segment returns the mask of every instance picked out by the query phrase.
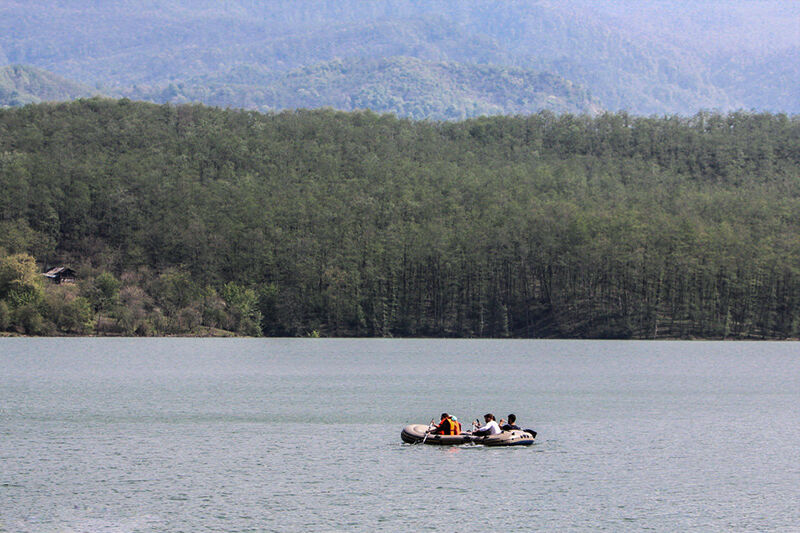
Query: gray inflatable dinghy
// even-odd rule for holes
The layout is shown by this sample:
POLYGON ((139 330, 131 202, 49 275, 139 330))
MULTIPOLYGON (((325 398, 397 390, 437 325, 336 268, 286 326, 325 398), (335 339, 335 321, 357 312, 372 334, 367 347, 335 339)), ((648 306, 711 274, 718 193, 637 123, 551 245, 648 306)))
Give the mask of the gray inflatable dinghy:
POLYGON ((465 433, 458 435, 438 435, 427 433, 429 426, 422 424, 411 424, 402 429, 401 436, 402 441, 411 444, 423 443, 433 445, 457 445, 470 443, 488 446, 526 446, 534 444, 535 433, 530 430, 520 430, 504 431, 500 434, 480 437, 465 433))

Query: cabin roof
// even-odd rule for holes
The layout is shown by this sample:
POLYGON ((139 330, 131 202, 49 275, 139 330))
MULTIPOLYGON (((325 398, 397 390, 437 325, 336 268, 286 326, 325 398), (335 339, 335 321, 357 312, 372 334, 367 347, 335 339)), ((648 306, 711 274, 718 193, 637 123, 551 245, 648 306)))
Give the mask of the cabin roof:
POLYGON ((75 272, 71 269, 67 267, 61 266, 60 267, 56 267, 49 270, 43 274, 45 276, 49 278, 55 278, 61 276, 70 276, 75 277, 75 272))

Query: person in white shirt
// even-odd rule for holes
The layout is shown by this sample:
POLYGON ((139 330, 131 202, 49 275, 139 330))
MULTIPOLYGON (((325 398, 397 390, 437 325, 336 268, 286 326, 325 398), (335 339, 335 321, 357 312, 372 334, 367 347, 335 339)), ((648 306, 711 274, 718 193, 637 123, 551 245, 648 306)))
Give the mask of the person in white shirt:
POLYGON ((494 414, 488 413, 484 415, 485 425, 477 428, 472 432, 472 436, 483 436, 500 434, 501 430, 495 419, 494 414))

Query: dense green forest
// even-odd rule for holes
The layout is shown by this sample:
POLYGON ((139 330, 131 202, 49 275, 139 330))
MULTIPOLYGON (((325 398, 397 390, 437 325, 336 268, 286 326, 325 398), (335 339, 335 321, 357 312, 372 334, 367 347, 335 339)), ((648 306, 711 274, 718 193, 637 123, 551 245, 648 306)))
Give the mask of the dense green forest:
POLYGON ((38 104, 0 112, 0 329, 29 333, 205 334, 223 330, 252 335, 652 338, 795 338, 800 331, 800 119, 784 115, 744 113, 701 113, 691 117, 641 118, 625 114, 504 116, 453 122, 412 121, 368 112, 303 111, 268 113, 93 99, 64 104, 38 104), (76 285, 46 285, 40 272, 62 264, 78 271, 76 285))

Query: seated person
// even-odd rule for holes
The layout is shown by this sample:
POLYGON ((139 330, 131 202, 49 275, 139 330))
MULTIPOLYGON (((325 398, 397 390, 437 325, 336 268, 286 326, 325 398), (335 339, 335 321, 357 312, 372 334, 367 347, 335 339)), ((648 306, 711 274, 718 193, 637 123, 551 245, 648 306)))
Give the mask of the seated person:
POLYGON ((462 432, 461 425, 456 416, 450 415, 450 420, 454 423, 455 427, 455 435, 460 435, 462 432))
POLYGON ((519 426, 515 424, 516 420, 515 414, 508 414, 508 422, 505 424, 503 424, 504 420, 501 419, 500 424, 501 430, 503 431, 522 430, 519 426))
POLYGON ((501 430, 495 419, 494 414, 488 413, 484 415, 485 425, 477 428, 472 433, 473 436, 484 436, 500 434, 501 430))
POLYGON ((440 422, 438 426, 431 431, 432 434, 449 435, 459 435, 461 432, 460 428, 460 424, 456 421, 450 415, 446 413, 442 413, 440 422))

